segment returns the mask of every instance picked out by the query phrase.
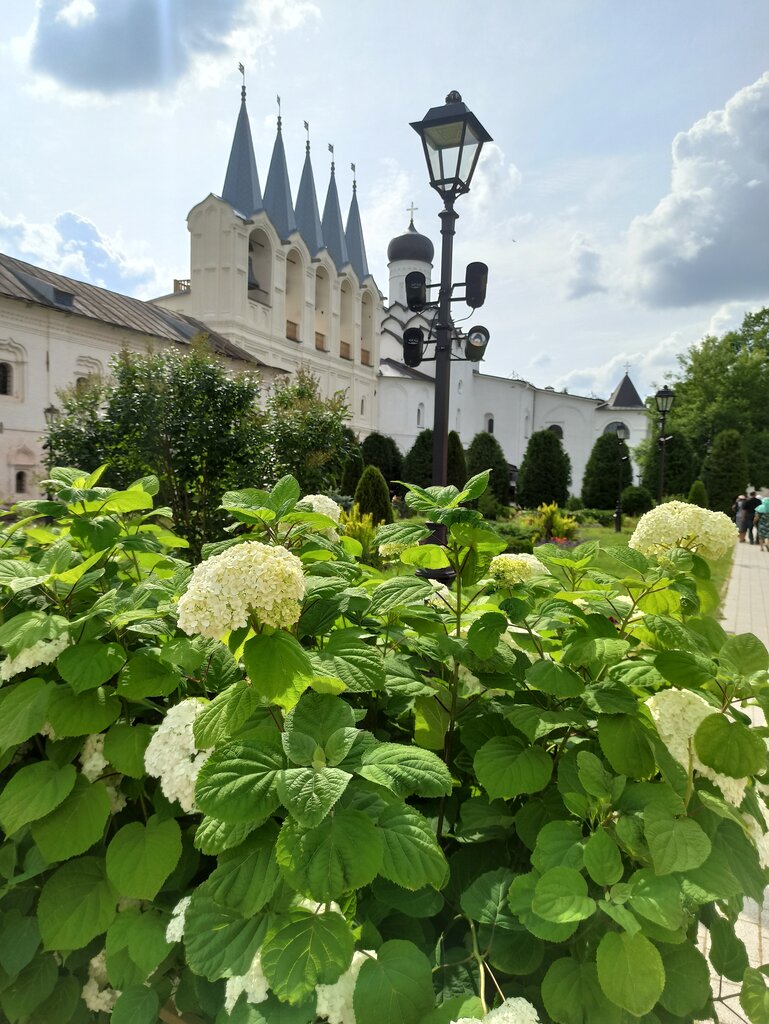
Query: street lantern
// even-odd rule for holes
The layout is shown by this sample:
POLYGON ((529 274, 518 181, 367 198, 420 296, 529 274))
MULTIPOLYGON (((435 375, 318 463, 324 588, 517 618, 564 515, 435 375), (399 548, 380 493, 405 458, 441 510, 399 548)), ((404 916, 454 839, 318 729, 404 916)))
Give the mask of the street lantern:
POLYGON ((675 392, 665 385, 655 393, 654 400, 659 416, 659 422, 660 432, 659 436, 660 452, 658 486, 658 503, 662 502, 664 490, 665 463, 666 445, 668 438, 665 431, 666 419, 673 406, 675 399, 675 392))
POLYGON ((615 532, 621 534, 623 509, 622 506, 622 490, 623 466, 624 462, 628 460, 629 455, 623 453, 624 446, 630 436, 629 428, 624 423, 620 422, 616 424, 615 433, 618 440, 618 470, 617 499, 615 511, 615 532))
POLYGON ((60 410, 54 405, 52 404, 44 409, 43 413, 46 424, 49 427, 53 426, 60 417, 60 410))
POLYGON ((414 122, 410 125, 420 135, 430 176, 430 184, 447 201, 467 192, 484 143, 491 141, 491 137, 474 114, 467 108, 458 92, 452 91, 447 95, 444 106, 431 108, 421 122, 414 122))

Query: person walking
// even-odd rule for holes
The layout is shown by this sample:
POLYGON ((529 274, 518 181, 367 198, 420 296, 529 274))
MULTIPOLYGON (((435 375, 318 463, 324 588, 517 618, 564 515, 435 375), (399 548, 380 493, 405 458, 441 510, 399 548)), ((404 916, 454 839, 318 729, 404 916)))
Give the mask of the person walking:
POLYGON ((755 510, 754 517, 759 548, 763 551, 769 551, 769 497, 764 497, 759 503, 755 510))
POLYGON ((739 535, 739 542, 744 543, 747 529, 745 519, 745 511, 744 504, 747 499, 745 494, 739 494, 733 506, 734 519, 739 535))
POLYGON ((756 510, 763 501, 757 495, 756 491, 752 490, 747 498, 743 502, 743 508, 746 514, 745 519, 746 531, 750 544, 754 545, 754 523, 756 510))

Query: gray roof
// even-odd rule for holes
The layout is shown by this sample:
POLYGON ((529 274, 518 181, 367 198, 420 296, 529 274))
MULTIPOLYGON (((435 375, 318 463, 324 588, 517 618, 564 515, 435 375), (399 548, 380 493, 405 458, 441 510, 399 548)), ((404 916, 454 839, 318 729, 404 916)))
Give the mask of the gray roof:
POLYGON ((254 364, 259 362, 246 351, 194 318, 165 309, 150 302, 127 296, 90 284, 71 279, 0 253, 0 296, 82 317, 93 322, 120 327, 147 337, 187 345, 196 334, 207 334, 215 353, 254 364))
POLYGON ((606 403, 606 407, 613 408, 630 409, 637 408, 642 409, 646 407, 626 371, 623 377, 606 403))
POLYGON ((434 378, 427 374, 414 368, 409 367, 398 361, 388 357, 380 359, 380 374, 382 366, 395 371, 395 375, 422 381, 429 383, 434 384, 434 378))
POLYGON ((350 262, 340 208, 333 163, 332 163, 330 180, 323 213, 322 224, 322 229, 325 246, 329 252, 335 264, 337 271, 341 272, 350 262))
POLYGON ((347 223, 345 235, 350 260, 360 282, 369 276, 369 271, 367 261, 361 221, 357 197, 357 189, 354 181, 353 186, 353 193, 347 223))
POLYGON ((222 198, 235 210, 246 218, 262 208, 263 204, 245 99, 245 87, 243 87, 241 105, 237 121, 222 194, 222 198))
POLYGON ((282 241, 288 240, 289 236, 298 230, 292 200, 281 127, 281 118, 278 117, 277 133, 264 193, 264 208, 282 241))
POLYGON ((295 211, 296 224, 299 232, 306 244, 312 257, 317 256, 318 252, 324 248, 324 244, 314 179, 310 157, 310 145, 308 140, 305 160, 298 192, 295 211))

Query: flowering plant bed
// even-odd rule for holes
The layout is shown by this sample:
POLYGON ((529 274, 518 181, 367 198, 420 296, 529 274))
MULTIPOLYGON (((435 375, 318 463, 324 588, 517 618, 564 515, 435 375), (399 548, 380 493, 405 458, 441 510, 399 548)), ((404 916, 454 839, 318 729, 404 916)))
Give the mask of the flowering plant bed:
POLYGON ((765 973, 752 969, 733 927, 745 896, 761 901, 767 878, 767 742, 744 714, 746 706, 769 707, 768 652, 753 635, 728 637, 710 614, 718 605, 707 562, 735 542, 729 519, 691 506, 642 521, 629 546, 541 546, 534 555, 502 555, 506 544, 467 504, 484 493, 488 473, 457 489, 409 487, 406 501, 418 515, 447 528, 446 545, 426 544, 427 527, 407 521, 379 528, 377 539, 387 572, 360 564, 361 545, 343 533, 336 507, 317 494, 302 502, 296 481, 285 477, 269 492, 246 488, 223 496, 234 527, 194 569, 176 555, 185 544, 166 527, 168 510, 151 508, 158 481, 148 476, 124 492, 99 487, 99 475, 53 470, 50 500, 20 503, 1 537, 0 820, 5 836, 0 851, 0 1007, 11 1024, 152 1023, 180 1018, 211 1024, 547 1024, 672 1024, 715 1018, 709 968, 742 985, 741 1005, 752 1024, 769 1021, 765 973), (710 931, 710 966, 696 946, 700 923, 710 931), (450 588, 424 577, 440 569, 456 573, 450 588))

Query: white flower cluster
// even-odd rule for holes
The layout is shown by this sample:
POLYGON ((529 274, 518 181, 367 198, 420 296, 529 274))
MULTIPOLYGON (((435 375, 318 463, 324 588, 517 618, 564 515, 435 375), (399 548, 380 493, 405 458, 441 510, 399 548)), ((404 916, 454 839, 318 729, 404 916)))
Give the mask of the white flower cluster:
POLYGON ((82 768, 82 773, 89 782, 93 782, 100 777, 108 762, 103 753, 105 736, 101 734, 94 734, 87 736, 79 757, 82 768))
POLYGON ((519 997, 507 998, 499 1007, 492 1010, 481 1018, 460 1018, 450 1024, 541 1024, 536 1008, 524 998, 519 997))
POLYGON ((493 579, 505 586, 510 586, 528 581, 535 574, 547 573, 545 566, 533 554, 525 553, 501 554, 492 558, 489 571, 493 579))
POLYGON ((333 985, 316 985, 317 1000, 316 1005, 316 1015, 327 1019, 330 1024, 356 1024, 353 1002, 353 996, 359 972, 363 964, 369 958, 376 959, 376 952, 369 950, 355 952, 350 966, 333 985))
POLYGON ((393 560, 399 558, 402 552, 406 550, 408 545, 396 542, 387 542, 378 546, 378 552, 381 558, 387 560, 393 560))
POLYGON ((327 496, 322 494, 312 494, 302 497, 300 504, 309 506, 313 512, 324 515, 332 519, 335 523, 339 523, 341 511, 341 507, 334 500, 327 496))
POLYGON ((88 968, 89 977, 82 990, 81 997, 90 1011, 111 1013, 121 992, 110 987, 107 971, 105 950, 103 950, 90 960, 88 968))
POLYGON ((166 930, 165 938, 168 943, 181 942, 184 932, 186 912, 191 900, 191 896, 185 896, 175 906, 172 911, 170 920, 166 930))
POLYGON ((210 751, 197 751, 193 733, 193 723, 206 706, 196 698, 189 698, 170 708, 167 712, 164 720, 150 741, 145 752, 144 761, 146 770, 151 776, 159 778, 163 794, 171 801, 177 800, 186 813, 197 812, 194 795, 197 776, 210 751))
POLYGON ((199 564, 193 572, 187 591, 180 599, 178 607, 178 624, 187 634, 197 634, 219 640, 225 632, 245 626, 252 610, 261 623, 278 628, 288 628, 298 620, 305 587, 301 560, 281 546, 274 547, 254 541, 235 545, 199 564))
POLYGON ((693 551, 707 559, 719 559, 734 545, 737 536, 733 521, 724 513, 712 511, 680 501, 670 501, 656 507, 642 516, 629 542, 629 546, 647 556, 658 555, 676 547, 683 547, 693 551))
POLYGON ((63 650, 70 645, 70 637, 65 634, 54 639, 43 639, 25 649, 15 658, 6 658, 0 665, 0 682, 4 682, 28 669, 53 662, 63 650))
POLYGON ((242 993, 246 993, 246 1001, 251 1004, 258 1004, 265 1001, 268 997, 269 991, 269 985, 261 965, 261 955, 259 950, 254 957, 246 975, 230 977, 226 982, 225 995, 225 1010, 230 1014, 242 993))
POLYGON ((693 737, 698 727, 704 719, 716 713, 716 709, 700 696, 691 691, 673 688, 657 693, 646 701, 660 737, 672 756, 689 772, 690 755, 692 767, 701 775, 714 783, 720 790, 727 801, 737 807, 742 803, 748 782, 747 778, 736 779, 719 773, 702 763, 696 752, 693 737))

